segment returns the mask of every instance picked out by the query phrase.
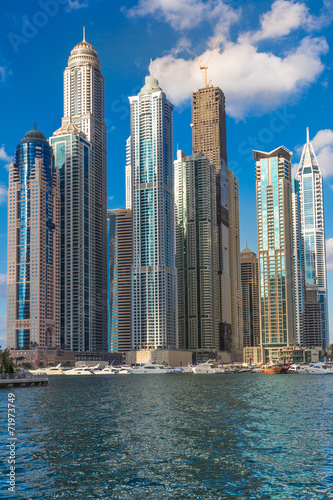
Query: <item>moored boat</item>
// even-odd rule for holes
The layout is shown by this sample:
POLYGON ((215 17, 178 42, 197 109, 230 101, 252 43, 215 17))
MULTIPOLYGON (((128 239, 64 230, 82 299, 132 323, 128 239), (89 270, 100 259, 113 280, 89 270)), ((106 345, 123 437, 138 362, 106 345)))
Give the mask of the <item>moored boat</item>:
POLYGON ((287 373, 288 370, 290 366, 289 364, 275 363, 269 363, 271 364, 262 365, 261 368, 266 374, 276 374, 287 373))
POLYGON ((64 375, 69 375, 67 376, 74 375, 74 376, 81 375, 94 375, 94 374, 89 367, 85 366, 79 366, 81 367, 76 367, 69 370, 64 370, 64 375))
POLYGON ((175 369, 171 369, 171 368, 161 364, 149 363, 145 364, 126 368, 132 374, 166 374, 173 373, 175 369))
POLYGON ((326 375, 333 374, 333 368, 327 366, 323 363, 311 363, 304 369, 305 373, 313 375, 326 375))

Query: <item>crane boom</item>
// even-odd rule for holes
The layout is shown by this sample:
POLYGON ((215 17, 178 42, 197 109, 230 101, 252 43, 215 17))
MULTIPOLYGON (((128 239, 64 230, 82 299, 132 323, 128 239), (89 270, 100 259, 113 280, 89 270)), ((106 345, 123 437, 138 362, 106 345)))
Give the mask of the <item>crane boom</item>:
POLYGON ((202 72, 204 78, 205 86, 206 87, 210 86, 209 85, 207 81, 207 71, 209 62, 216 47, 218 41, 220 37, 220 34, 216 39, 215 43, 206 63, 205 63, 196 56, 200 69, 202 72))

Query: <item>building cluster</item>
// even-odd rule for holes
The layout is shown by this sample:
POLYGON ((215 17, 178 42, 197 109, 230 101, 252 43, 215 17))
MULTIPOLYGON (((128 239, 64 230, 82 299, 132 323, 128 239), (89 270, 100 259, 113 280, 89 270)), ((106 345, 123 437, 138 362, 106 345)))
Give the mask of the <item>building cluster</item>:
POLYGON ((291 174, 292 153, 282 146, 270 152, 254 151, 257 200, 258 256, 248 248, 240 251, 239 198, 238 178, 228 169, 227 156, 225 97, 221 89, 208 84, 192 93, 192 154, 188 155, 179 149, 173 162, 173 106, 151 73, 138 95, 130 97, 131 134, 126 143, 126 208, 106 210, 106 129, 104 121, 104 81, 97 52, 84 38, 72 51, 64 75, 64 115, 61 126, 49 140, 35 128, 25 135, 18 146, 9 173, 8 242, 8 316, 7 343, 9 348, 19 350, 32 348, 117 353, 143 350, 190 350, 199 361, 226 351, 246 360, 265 361, 276 358, 280 350, 298 346, 328 346, 328 317, 322 176, 308 133, 296 179, 291 174))

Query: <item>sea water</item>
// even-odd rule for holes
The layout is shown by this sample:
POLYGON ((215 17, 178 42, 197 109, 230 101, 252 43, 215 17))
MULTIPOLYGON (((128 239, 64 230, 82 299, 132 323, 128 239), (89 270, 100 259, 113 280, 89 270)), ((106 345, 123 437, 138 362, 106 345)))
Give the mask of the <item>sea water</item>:
POLYGON ((129 499, 193 499, 324 500, 333 498, 333 376, 288 375, 242 374, 195 375, 191 374, 107 376, 49 377, 49 385, 44 387, 7 389, 0 392, 1 405, 2 457, 1 498, 48 499, 129 499), (7 393, 15 394, 16 419, 15 494, 8 490, 7 409, 7 393))

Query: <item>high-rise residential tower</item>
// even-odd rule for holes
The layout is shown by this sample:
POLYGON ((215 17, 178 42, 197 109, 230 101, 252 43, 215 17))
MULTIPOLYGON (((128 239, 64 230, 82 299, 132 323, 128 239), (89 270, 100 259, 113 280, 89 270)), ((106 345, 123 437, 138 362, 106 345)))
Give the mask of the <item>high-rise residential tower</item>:
MULTIPOLYGON (((83 37, 83 41, 76 45, 71 52, 67 67, 64 72, 64 116, 62 120, 63 127, 73 122, 86 136, 87 141, 91 146, 91 158, 89 162, 89 249, 92 253, 90 257, 89 280, 89 323, 89 336, 79 343, 91 350, 107 350, 107 294, 106 271, 107 266, 106 229, 106 129, 104 122, 104 79, 101 73, 101 67, 96 50, 83 37)), ((71 219, 73 224, 69 231, 78 232, 83 230, 75 225, 75 219, 71 219)), ((88 243, 85 241, 85 249, 88 250, 88 243)), ((70 190, 65 196, 71 196, 70 190)), ((83 200, 83 193, 79 195, 83 200)))
POLYGON ((25 135, 16 149, 14 161, 10 164, 8 202, 8 260, 7 311, 7 347, 13 349, 29 349, 32 343, 42 348, 51 347, 55 348, 60 347, 60 202, 59 173, 54 164, 52 149, 43 134, 37 130, 32 130, 25 135))
POLYGON ((294 286, 294 304, 295 334, 297 339, 297 343, 302 347, 304 344, 304 318, 305 296, 305 284, 304 255, 301 231, 300 212, 299 183, 294 177, 291 181, 292 193, 292 235, 293 241, 292 245, 293 251, 293 264, 294 286))
POLYGON ((130 209, 115 209, 107 211, 107 234, 108 256, 108 346, 109 352, 118 352, 131 350, 131 277, 132 255, 132 214, 130 209))
POLYGON ((239 209, 239 195, 238 178, 234 175, 232 171, 228 171, 228 195, 229 217, 229 238, 230 260, 230 277, 231 299, 231 313, 232 347, 232 351, 242 353, 243 349, 242 302, 240 257, 240 232, 239 209))
POLYGON ((304 247, 305 271, 305 286, 314 285, 318 285, 318 295, 322 311, 322 325, 323 345, 328 346, 329 338, 327 291, 327 276, 325 246, 324 212, 323 199, 323 187, 322 174, 312 145, 309 139, 309 129, 307 129, 307 141, 303 150, 296 177, 299 182, 300 197, 301 229, 304 247))
POLYGON ((131 137, 129 137, 126 142, 126 157, 125 178, 126 202, 126 208, 131 210, 132 206, 132 178, 131 157, 131 137))
POLYGON ((145 346, 168 349, 178 347, 177 320, 177 273, 175 265, 174 228, 173 132, 172 117, 173 106, 167 99, 155 78, 151 75, 146 77, 145 84, 137 96, 130 97, 131 115, 131 156, 132 180, 133 249, 132 284, 132 349, 145 346))
POLYGON ((246 248, 240 252, 241 270, 242 303, 242 311, 243 319, 242 323, 243 327, 243 343, 244 347, 255 347, 260 345, 259 305, 258 260, 256 254, 248 248, 246 248))
POLYGON ((232 346, 226 331, 230 331, 232 319, 231 310, 232 306, 231 302, 230 265, 229 230, 228 195, 228 172, 226 138, 226 123, 225 100, 224 94, 220 88, 208 85, 192 93, 192 129, 193 155, 204 154, 214 164, 216 171, 216 195, 217 219, 219 246, 219 283, 220 305, 220 348, 230 350, 232 346))
POLYGON ((94 243, 94 217, 95 209, 93 176, 92 171, 92 147, 85 134, 74 123, 68 122, 56 131, 50 141, 54 151, 55 163, 60 173, 61 209, 61 342, 68 348, 75 351, 83 351, 90 350, 94 344, 95 321, 94 312, 95 307, 94 264, 95 252, 94 243))
POLYGON ((270 152, 253 151, 256 164, 257 222, 258 236, 258 252, 260 284, 260 325, 261 345, 265 350, 265 361, 277 358, 278 350, 284 347, 294 346, 296 342, 294 315, 294 288, 292 234, 291 177, 291 163, 292 153, 282 146, 270 152))
POLYGON ((219 350, 219 311, 218 266, 218 234, 216 222, 216 180, 215 167, 204 155, 192 156, 187 156, 181 151, 177 151, 177 159, 174 163, 175 169, 175 213, 176 235, 176 259, 178 290, 178 321, 179 347, 186 349, 195 349, 199 351, 219 350))

